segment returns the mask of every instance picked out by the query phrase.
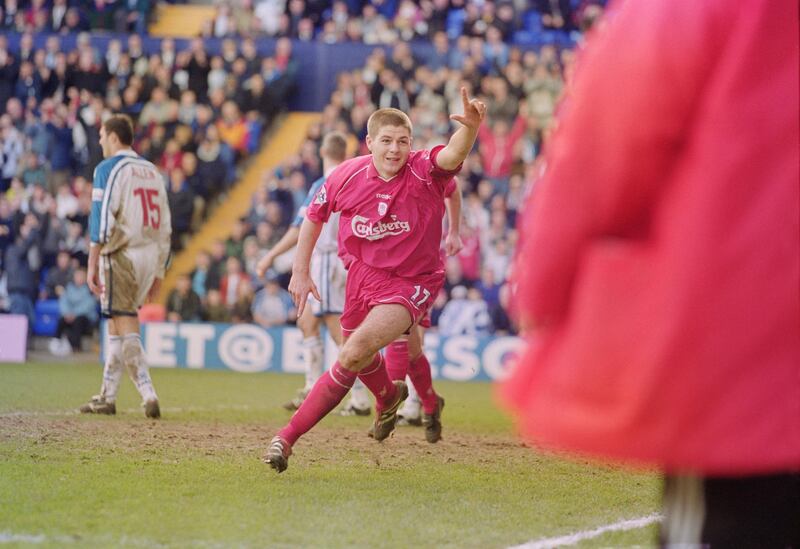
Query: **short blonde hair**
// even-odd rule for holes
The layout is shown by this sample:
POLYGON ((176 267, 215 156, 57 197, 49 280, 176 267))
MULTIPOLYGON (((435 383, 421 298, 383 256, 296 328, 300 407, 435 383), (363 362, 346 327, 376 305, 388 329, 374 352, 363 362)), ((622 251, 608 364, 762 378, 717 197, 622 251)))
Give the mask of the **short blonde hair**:
POLYGON ((325 135, 322 142, 320 153, 324 156, 326 156, 335 161, 341 162, 347 158, 347 138, 342 132, 334 131, 325 135))
POLYGON ((411 135, 412 131, 412 124, 410 118, 403 112, 394 108, 383 108, 374 112, 369 118, 367 123, 368 135, 372 137, 376 137, 381 128, 385 126, 405 127, 411 135))

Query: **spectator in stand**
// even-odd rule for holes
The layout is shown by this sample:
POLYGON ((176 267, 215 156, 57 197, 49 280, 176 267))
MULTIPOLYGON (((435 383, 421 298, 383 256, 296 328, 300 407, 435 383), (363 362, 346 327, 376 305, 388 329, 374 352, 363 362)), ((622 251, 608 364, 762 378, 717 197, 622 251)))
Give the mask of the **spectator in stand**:
POLYGON ((145 104, 137 122, 143 126, 147 126, 151 124, 163 125, 176 120, 179 112, 179 107, 176 101, 170 98, 164 88, 158 86, 153 89, 149 100, 145 104))
POLYGON ((180 144, 177 138, 167 139, 164 151, 156 164, 162 170, 169 174, 173 170, 180 168, 183 156, 180 144))
POLYGON ((226 160, 226 155, 232 156, 231 152, 226 145, 219 140, 216 128, 212 126, 206 132, 206 137, 200 143, 197 151, 198 165, 198 175, 203 182, 207 197, 211 198, 226 189, 233 170, 226 160))
POLYGON ((4 269, 3 264, 6 250, 10 244, 14 241, 14 223, 15 213, 12 209, 11 203, 4 195, 0 194, 0 270, 4 269))
POLYGON ((226 273, 222 278, 220 284, 220 291, 222 295, 223 303, 231 309, 238 298, 238 286, 241 282, 247 280, 249 283, 249 276, 242 271, 241 262, 238 257, 228 257, 225 263, 226 267, 226 273))
POLYGON ((16 97, 25 104, 30 97, 38 102, 41 98, 42 82, 38 73, 34 71, 34 65, 28 61, 23 61, 20 66, 14 93, 16 97))
POLYGON ((231 309, 231 322, 236 323, 253 323, 253 315, 252 313, 255 294, 251 279, 248 278, 241 281, 237 288, 237 295, 236 300, 231 309))
POLYGON ((265 253, 262 249, 259 248, 258 241, 254 235, 245 237, 243 251, 243 260, 246 273, 250 276, 252 280, 257 281, 259 277, 257 276, 256 267, 258 262, 265 253))
POLYGON ((66 238, 61 244, 62 248, 68 251, 73 258, 76 258, 81 265, 86 265, 86 261, 88 260, 89 246, 88 238, 86 234, 86 228, 77 222, 67 222, 66 238))
POLYGON ((494 274, 494 279, 502 281, 506 280, 511 261, 511 251, 506 234, 505 236, 494 239, 488 239, 484 249, 483 258, 483 263, 485 267, 491 269, 494 274))
MULTIPOLYGON (((206 287, 208 290, 213 289, 220 289, 222 279, 225 274, 227 256, 225 250, 225 242, 222 240, 216 240, 211 244, 210 265, 206 278, 206 287)), ((224 296, 223 301, 224 304, 224 296)))
POLYGON ((63 293, 68 284, 73 281, 74 270, 71 264, 71 258, 68 252, 60 251, 57 256, 55 265, 49 269, 45 278, 45 283, 44 288, 40 296, 43 299, 58 299, 63 293))
POLYGON ((230 322, 231 319, 229 310, 222 301, 222 295, 218 289, 212 289, 208 291, 205 307, 203 311, 203 320, 210 322, 216 322, 225 323, 230 322))
POLYGON ((211 259, 210 255, 204 251, 200 251, 196 257, 196 263, 194 271, 191 274, 191 286, 193 291, 199 296, 201 300, 205 300, 209 289, 207 285, 211 259))
POLYGON ((247 152, 248 128, 235 102, 231 101, 226 101, 222 107, 222 117, 217 123, 220 139, 224 142, 235 152, 237 156, 244 156, 247 152))
POLYGON ((463 282, 470 286, 477 282, 480 277, 480 271, 482 247, 480 233, 466 222, 462 227, 461 235, 463 246, 461 251, 457 257, 460 267, 460 271, 463 282))
POLYGON ((59 298, 59 310, 60 316, 56 336, 50 343, 50 351, 57 355, 68 355, 75 351, 80 352, 82 348, 82 336, 91 334, 98 321, 98 304, 87 284, 87 274, 84 268, 79 268, 74 271, 73 279, 66 287, 59 298))
POLYGON ((167 308, 167 320, 171 322, 191 322, 201 320, 202 312, 202 307, 201 300, 197 293, 192 289, 192 280, 189 275, 183 274, 177 278, 176 286, 170 293, 167 299, 166 310, 167 308))
POLYGON ((33 330, 34 314, 33 301, 36 295, 38 285, 36 275, 39 267, 37 258, 38 252, 39 222, 36 216, 32 214, 26 215, 13 244, 7 247, 4 260, 4 268, 7 274, 7 288, 9 299, 9 313, 14 314, 21 314, 27 316, 29 333, 33 330))
POLYGON ((18 169, 24 155, 24 142, 22 134, 14 127, 11 117, 6 114, 0 117, 0 139, 2 143, 0 150, 3 160, 2 168, 0 166, 0 191, 5 192, 10 186, 12 178, 17 175, 18 169))
POLYGON ((269 270, 265 278, 266 282, 264 287, 256 294, 252 309, 253 320, 264 328, 283 325, 296 319, 296 310, 290 294, 279 285, 277 274, 269 270))
POLYGON ((547 29, 570 31, 575 29, 572 19, 572 10, 569 0, 535 0, 534 4, 536 8, 541 14, 541 18, 542 26, 547 29))
POLYGON ((502 119, 495 120, 492 129, 488 129, 488 125, 484 125, 479 135, 479 150, 482 158, 484 175, 491 180, 495 192, 506 193, 508 189, 508 181, 511 175, 517 145, 525 132, 526 126, 525 116, 521 115, 516 118, 514 124, 510 129, 507 122, 502 119))
POLYGON ((451 298, 444 307, 439 318, 439 331, 441 335, 446 336, 468 335, 475 336, 488 334, 491 328, 491 320, 488 307, 477 289, 468 289, 463 286, 455 286, 451 292, 451 298))
POLYGON ((227 257, 234 257, 240 260, 243 258, 244 252, 244 242, 247 231, 246 224, 241 220, 237 220, 234 224, 232 228, 231 234, 225 243, 225 252, 227 257))
POLYGON ((48 175, 46 167, 40 162, 39 158, 35 152, 29 152, 25 158, 24 168, 20 171, 19 175, 26 188, 30 188, 34 186, 38 186, 44 190, 47 186, 48 175))
POLYGON ((497 306, 499 302, 499 294, 502 282, 498 283, 496 278, 494 269, 484 266, 481 272, 481 279, 475 286, 479 291, 490 310, 497 306))
POLYGON ((68 4, 67 0, 53 0, 53 6, 48 17, 49 31, 59 33, 65 24, 65 18, 68 8, 68 4))
POLYGON ((183 244, 185 236, 190 232, 193 215, 195 197, 192 191, 185 182, 185 177, 182 169, 176 168, 169 172, 169 184, 168 199, 172 222, 172 249, 177 251, 183 249, 183 244))
POLYGON ((502 120, 510 124, 514 122, 518 114, 523 118, 527 116, 527 109, 525 106, 520 112, 520 106, 517 98, 509 93, 509 85, 507 80, 501 76, 490 79, 491 87, 488 91, 490 95, 487 98, 487 116, 494 121, 502 120))
POLYGON ((510 297, 511 293, 509 284, 503 284, 500 288, 498 294, 498 302, 494 306, 490 305, 489 310, 494 332, 498 335, 516 335, 516 329, 508 314, 510 303, 510 297))

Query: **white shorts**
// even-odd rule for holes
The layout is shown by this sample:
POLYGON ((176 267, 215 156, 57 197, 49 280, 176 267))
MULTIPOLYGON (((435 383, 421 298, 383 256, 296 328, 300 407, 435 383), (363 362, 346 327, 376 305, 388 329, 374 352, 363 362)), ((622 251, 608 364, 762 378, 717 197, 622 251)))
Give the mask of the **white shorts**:
POLYGON ((159 250, 157 245, 132 248, 124 248, 109 254, 101 255, 99 261, 99 271, 101 282, 105 287, 101 299, 101 313, 104 317, 121 316, 137 316, 139 308, 144 302, 156 276, 159 250))
POLYGON ((330 314, 341 314, 344 307, 346 280, 347 273, 341 260, 336 252, 314 252, 311 261, 311 277, 319 292, 322 299, 321 303, 310 294, 309 299, 314 315, 319 317, 330 314))

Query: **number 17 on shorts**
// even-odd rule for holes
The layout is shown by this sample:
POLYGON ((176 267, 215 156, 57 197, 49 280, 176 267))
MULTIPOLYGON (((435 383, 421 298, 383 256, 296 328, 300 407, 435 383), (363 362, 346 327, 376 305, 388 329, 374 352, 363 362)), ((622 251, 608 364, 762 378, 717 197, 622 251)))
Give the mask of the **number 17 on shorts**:
POLYGON ((413 305, 419 309, 421 309, 431 296, 431 293, 428 289, 424 288, 420 285, 415 285, 414 287, 415 291, 411 297, 410 300, 413 305))

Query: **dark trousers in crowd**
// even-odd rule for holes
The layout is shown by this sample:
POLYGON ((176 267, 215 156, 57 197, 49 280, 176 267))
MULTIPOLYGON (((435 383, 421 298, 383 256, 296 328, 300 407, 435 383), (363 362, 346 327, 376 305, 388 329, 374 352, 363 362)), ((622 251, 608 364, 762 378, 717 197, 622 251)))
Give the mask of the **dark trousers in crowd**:
POLYGON ((90 334, 92 330, 92 326, 90 320, 84 316, 77 316, 69 323, 63 316, 59 321, 57 329, 57 337, 60 338, 65 335, 74 351, 81 351, 81 342, 82 336, 90 334))
POLYGON ((660 542, 663 547, 682 546, 721 548, 779 548, 800 547, 800 473, 731 477, 666 476, 663 500, 664 520, 662 525, 660 542))

